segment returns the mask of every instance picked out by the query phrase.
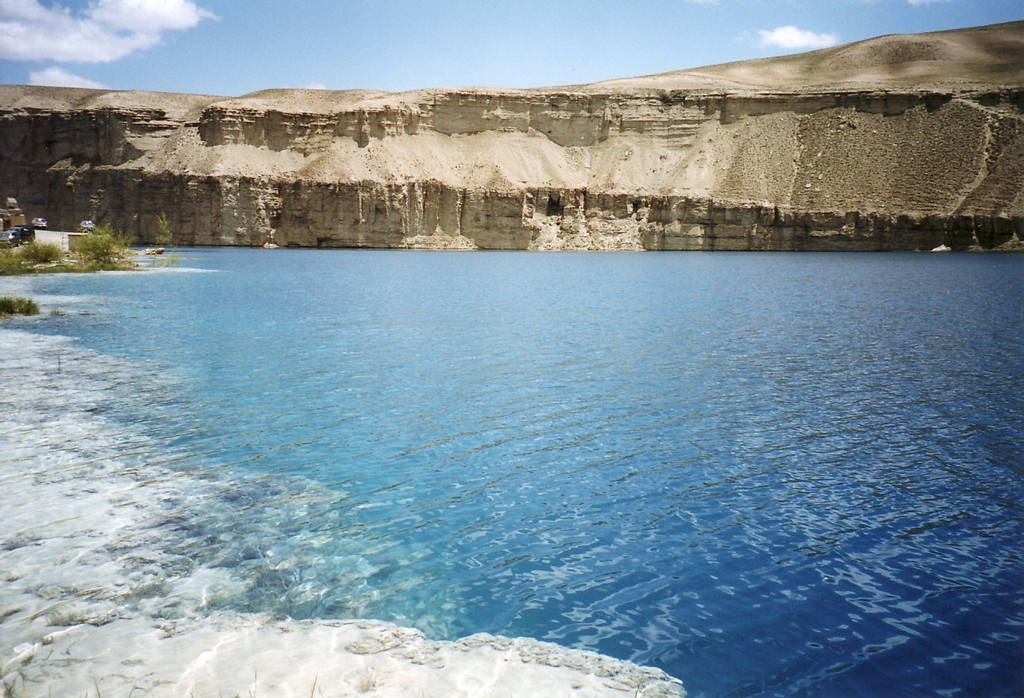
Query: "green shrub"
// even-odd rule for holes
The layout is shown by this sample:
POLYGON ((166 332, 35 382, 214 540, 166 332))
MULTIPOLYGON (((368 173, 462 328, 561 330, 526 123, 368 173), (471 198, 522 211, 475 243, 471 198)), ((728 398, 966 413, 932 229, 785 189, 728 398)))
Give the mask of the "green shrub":
POLYGON ((25 272, 25 266, 21 257, 15 254, 9 249, 0 249, 0 275, 6 275, 21 274, 25 272))
POLYGON ((60 246, 54 244, 44 243, 38 243, 33 241, 25 244, 18 248, 18 253, 21 258, 28 261, 36 263, 49 263, 59 261, 63 256, 63 251, 60 246))
POLYGON ((30 299, 19 297, 0 297, 0 315, 11 315, 15 314, 30 315, 38 314, 39 310, 38 305, 30 299))
POLYGON ((77 239, 74 252, 83 263, 95 265, 115 265, 127 258, 130 253, 128 247, 130 243, 130 238, 109 226, 97 225, 92 233, 83 236, 77 239))
POLYGON ((156 246, 170 247, 173 243, 173 235, 170 224, 166 216, 162 213, 157 220, 157 231, 154 239, 156 246))

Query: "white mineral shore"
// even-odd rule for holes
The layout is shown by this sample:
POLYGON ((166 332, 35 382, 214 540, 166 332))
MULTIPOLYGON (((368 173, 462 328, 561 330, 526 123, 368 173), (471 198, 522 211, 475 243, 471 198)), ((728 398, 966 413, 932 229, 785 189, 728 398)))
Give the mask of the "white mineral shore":
POLYGON ((575 697, 624 696, 652 698, 685 695, 681 682, 659 671, 596 654, 529 639, 509 639, 480 633, 454 642, 430 641, 417 631, 378 621, 276 621, 264 616, 219 613, 202 620, 157 621, 141 618, 115 621, 98 627, 85 623, 52 632, 37 643, 20 645, 3 668, 9 696, 101 695, 105 698, 124 696, 349 696, 353 695, 447 697, 570 696, 575 697))
MULTIPOLYGON (((0 431, 8 440, 0 451, 0 690, 4 698, 282 697, 391 696, 558 697, 641 696, 648 698, 685 695, 680 682, 660 671, 593 653, 529 639, 510 639, 478 634, 455 642, 429 640, 417 630, 373 620, 298 621, 220 610, 254 582, 243 570, 229 567, 183 564, 172 528, 160 524, 212 496, 213 480, 169 467, 179 455, 154 448, 147 438, 106 420, 99 409, 111 382, 133 382, 135 367, 75 345, 70 339, 0 328, 0 352, 11 359, 5 366, 4 397, 15 409, 0 409, 0 431)), ((79 312, 90 300, 79 296, 41 296, 43 306, 56 301, 68 312, 79 312)), ((17 292, 24 279, 5 281, 2 289, 17 292)), ((372 575, 372 565, 354 565, 372 575)))

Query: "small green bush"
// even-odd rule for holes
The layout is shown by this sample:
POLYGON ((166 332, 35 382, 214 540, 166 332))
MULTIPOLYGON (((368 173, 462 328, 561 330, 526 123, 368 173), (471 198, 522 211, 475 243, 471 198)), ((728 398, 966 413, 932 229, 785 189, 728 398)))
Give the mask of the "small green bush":
POLYGON ((30 299, 19 297, 0 297, 0 315, 12 315, 16 314, 27 315, 33 315, 39 313, 38 305, 30 299))
POLYGON ((97 225, 92 233, 79 238, 76 243, 75 253, 81 261, 89 265, 115 265, 127 258, 130 253, 128 247, 130 243, 130 238, 109 226, 97 225))
POLYGON ((0 275, 11 275, 24 273, 25 269, 24 262, 20 256, 12 253, 12 250, 6 249, 0 249, 0 275))
POLYGON ((168 247, 173 244, 173 235, 170 224, 165 214, 161 214, 157 220, 157 230, 154 241, 157 246, 168 247))
POLYGON ((33 241, 25 244, 18 248, 18 254, 24 260, 36 263, 50 263, 58 261, 63 258, 63 252, 60 246, 54 244, 44 243, 38 243, 33 241))

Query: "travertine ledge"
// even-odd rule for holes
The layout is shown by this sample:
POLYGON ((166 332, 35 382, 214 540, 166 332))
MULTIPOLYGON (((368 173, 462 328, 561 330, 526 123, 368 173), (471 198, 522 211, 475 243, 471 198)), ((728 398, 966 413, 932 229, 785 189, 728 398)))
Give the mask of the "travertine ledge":
POLYGON ((479 633, 454 642, 428 640, 416 630, 377 621, 284 621, 262 616, 220 613, 201 620, 122 619, 95 625, 85 622, 45 636, 41 643, 20 646, 4 668, 4 682, 13 695, 83 695, 98 691, 104 696, 145 696, 149 698, 192 696, 289 696, 370 694, 383 698, 413 695, 475 698, 517 696, 575 696, 581 698, 682 698, 686 693, 681 682, 657 669, 526 638, 512 639, 479 633))
POLYGON ((0 86, 0 190, 55 226, 72 230, 82 218, 108 222, 152 243, 158 216, 167 215, 178 244, 523 249, 879 250, 1017 248, 1024 231, 1024 21, 969 30, 881 38, 812 53, 583 86, 526 90, 448 89, 403 93, 270 90, 238 98, 0 86), (832 82, 799 86, 822 75, 832 82))

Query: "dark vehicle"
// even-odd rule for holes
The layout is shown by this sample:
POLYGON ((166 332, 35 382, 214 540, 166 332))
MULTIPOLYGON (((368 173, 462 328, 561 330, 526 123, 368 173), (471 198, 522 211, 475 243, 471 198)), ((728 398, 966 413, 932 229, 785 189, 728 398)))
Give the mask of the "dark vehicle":
POLYGON ((46 229, 48 225, 48 221, 44 218, 39 217, 32 219, 31 224, 33 228, 38 229, 46 229))
POLYGON ((35 229, 31 226, 21 225, 15 226, 3 232, 4 239, 12 245, 17 246, 23 243, 35 241, 35 229))

